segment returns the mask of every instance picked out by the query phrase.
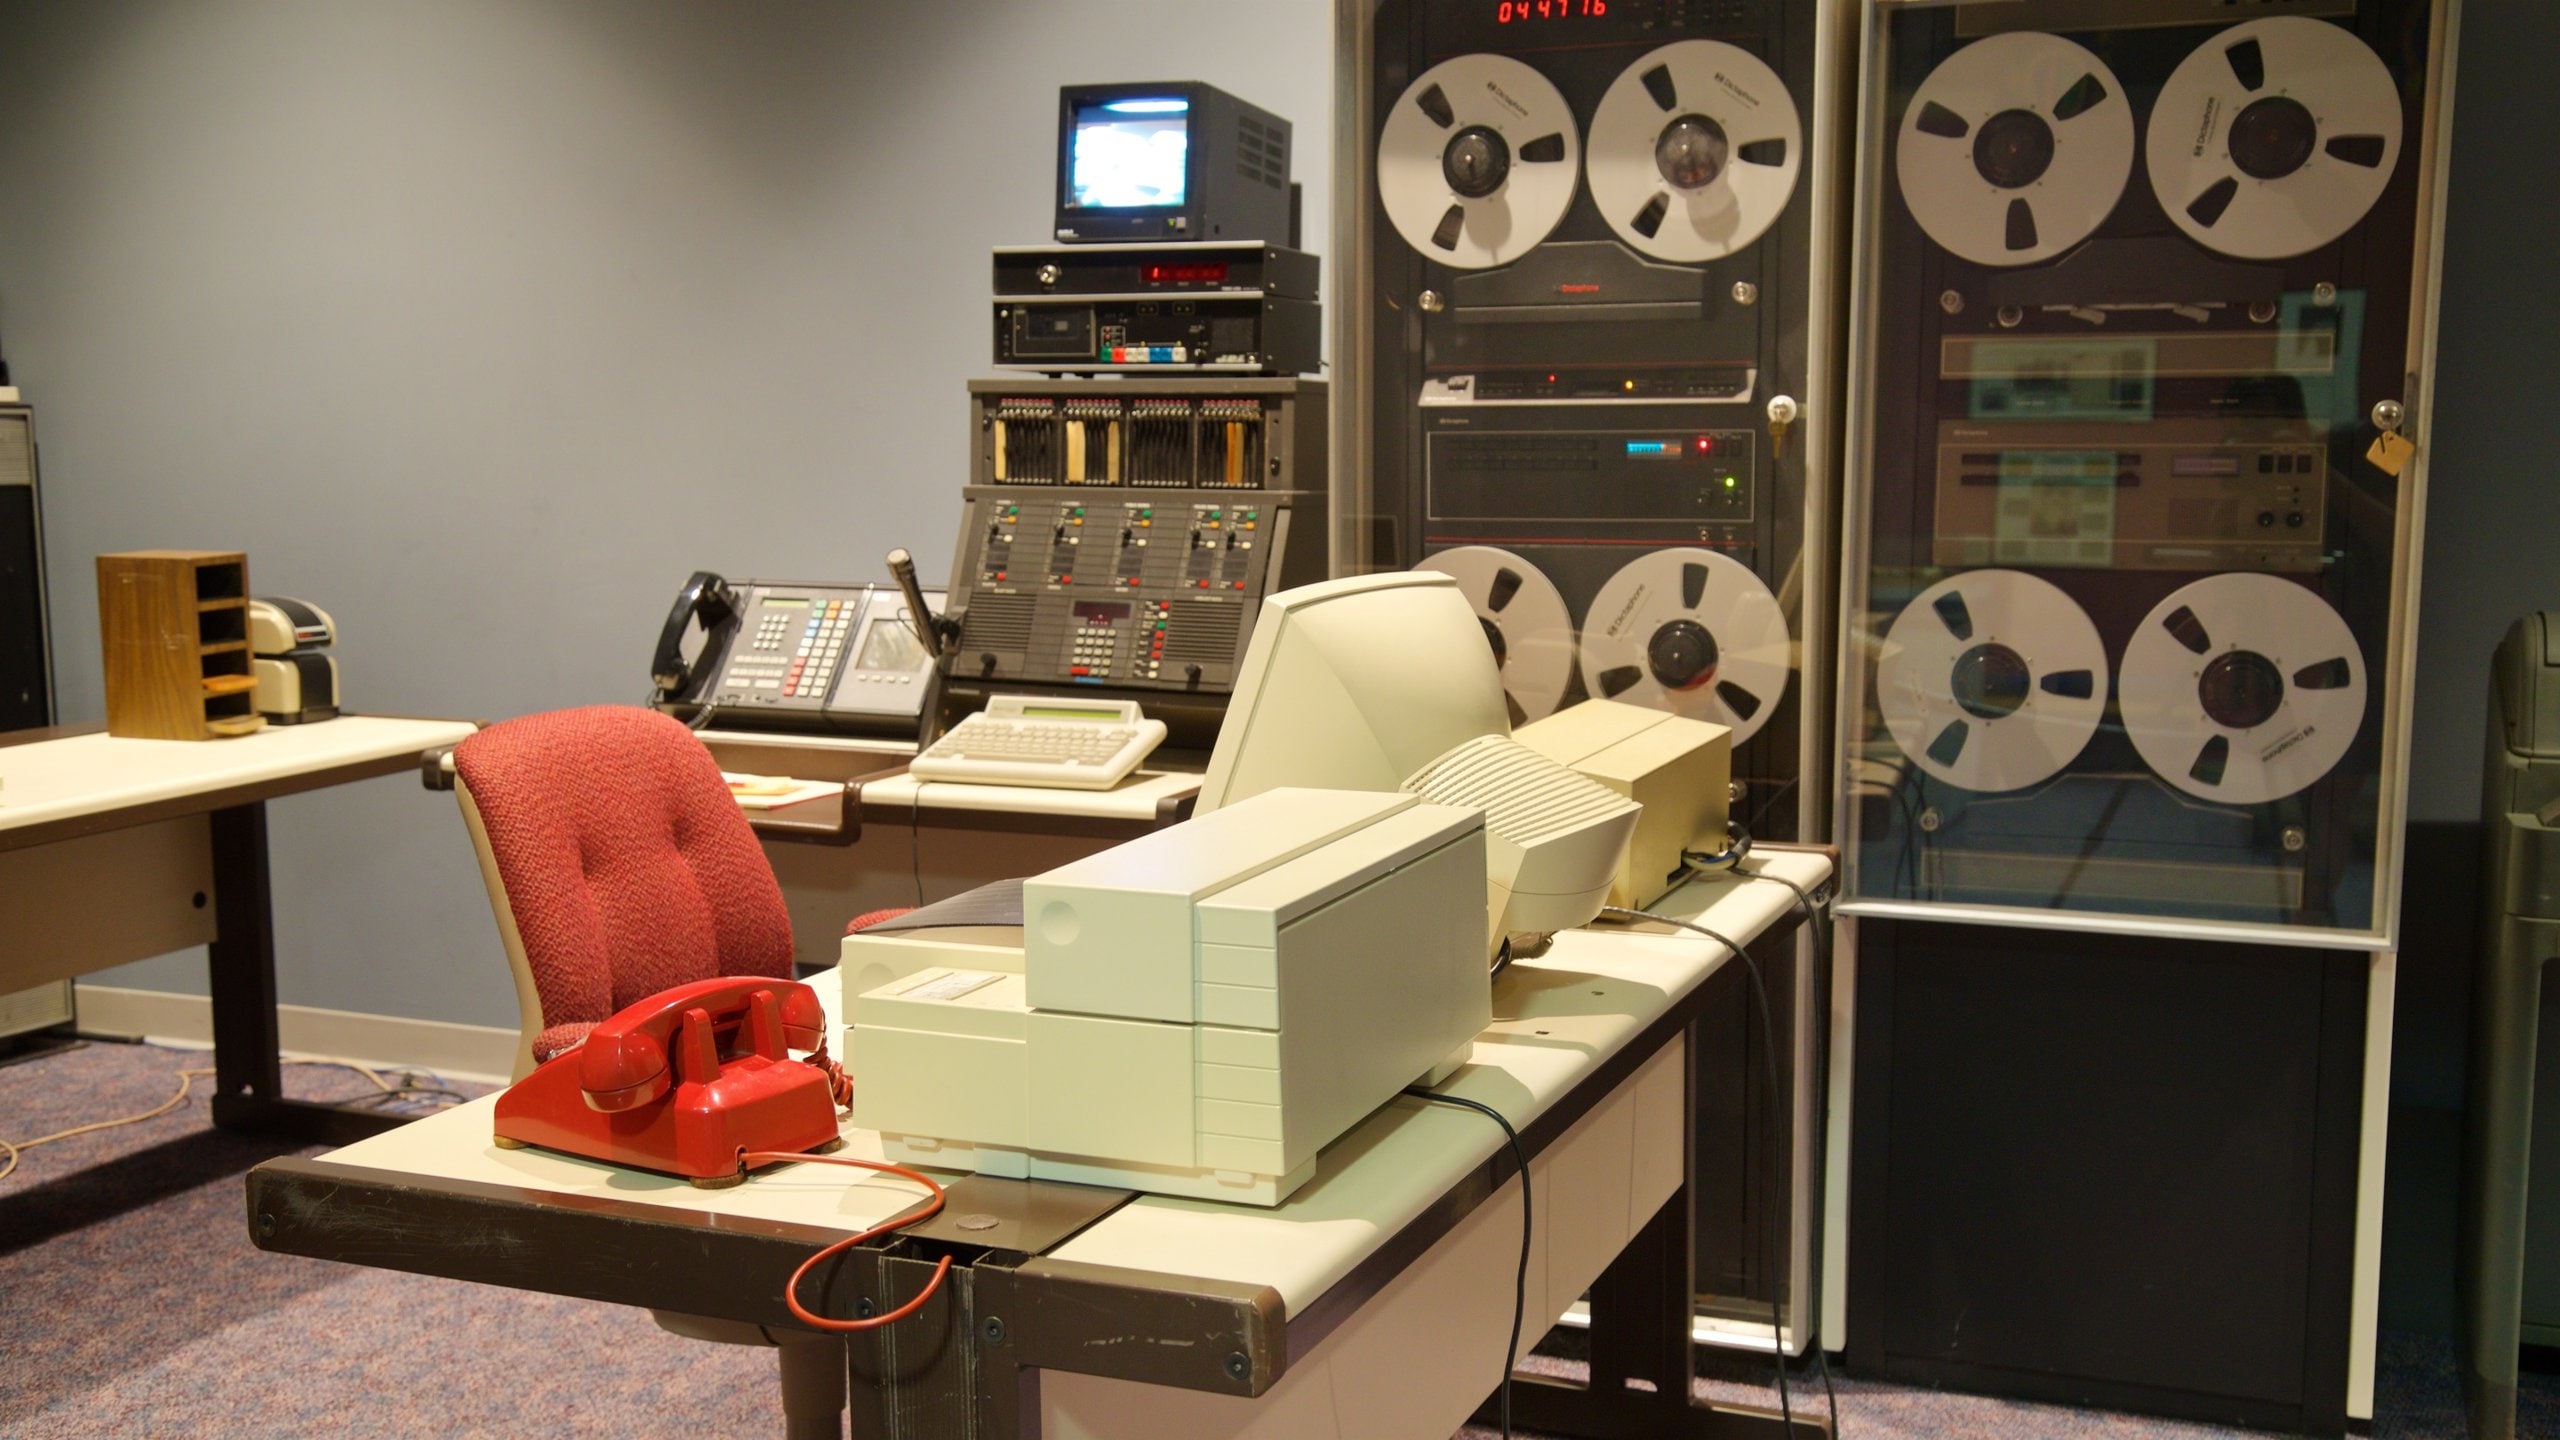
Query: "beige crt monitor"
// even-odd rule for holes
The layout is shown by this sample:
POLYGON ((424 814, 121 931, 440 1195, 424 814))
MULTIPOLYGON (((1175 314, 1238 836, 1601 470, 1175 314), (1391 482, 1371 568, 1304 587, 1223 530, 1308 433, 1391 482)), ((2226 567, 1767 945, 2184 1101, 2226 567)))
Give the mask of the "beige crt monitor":
POLYGON ((1263 603, 1195 808, 1201 814, 1279 786, 1392 791, 1449 750, 1480 735, 1509 735, 1508 710, 1482 626, 1453 578, 1433 572, 1395 572, 1325 581, 1274 593, 1263 603))
POLYGON ((1507 937, 1542 937, 1593 920, 1619 870, 1635 821, 1635 803, 1513 743, 1497 662, 1475 612, 1452 577, 1435 572, 1396 572, 1332 580, 1278 592, 1262 605, 1196 806, 1201 814, 1282 786, 1372 791, 1412 790, 1437 803, 1485 810, 1495 864, 1489 877, 1488 949, 1497 952, 1507 937))

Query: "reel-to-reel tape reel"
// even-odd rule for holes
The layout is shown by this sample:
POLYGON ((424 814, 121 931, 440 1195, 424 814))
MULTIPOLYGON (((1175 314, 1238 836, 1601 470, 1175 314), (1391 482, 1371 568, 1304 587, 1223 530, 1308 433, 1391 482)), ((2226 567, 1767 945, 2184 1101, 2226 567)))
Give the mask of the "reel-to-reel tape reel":
POLYGON ((1870 302, 1856 324, 1848 582, 1849 905, 1870 897, 2370 932, 2379 926, 2376 832, 2399 803, 2380 731, 2404 703, 2380 675, 2410 572, 2395 514, 2417 497, 2380 433, 2409 399, 2421 178, 2403 150, 2426 122, 2428 0, 2283 0, 2244 20, 2205 0, 2159 0, 2141 12, 2090 0, 1929 7, 1877 0, 1869 221, 1855 262, 1870 302))
MULTIPOLYGON (((2262 574, 2234 573, 2198 580, 2164 597, 2133 631, 2114 681, 2122 731, 2158 778, 2200 800, 2247 806, 2283 799, 2309 788, 2343 758, 2360 725, 2365 701, 2364 672, 2354 635, 2336 612, 2298 583, 2262 574)), ((2059 587, 2022 571, 1980 570, 1949 577, 1916 596, 1890 626, 1878 657, 1875 696, 1891 738, 1915 766, 1962 790, 1990 793, 2024 790, 2053 778, 2082 754, 2108 710, 2108 667, 2099 632, 2085 610, 2059 587)))
MULTIPOLYGON (((2276 260, 2302 254, 2335 240, 2370 209, 2395 169, 2401 133, 2400 97, 2389 69, 2355 34, 2325 20, 2272 15, 2229 28, 2179 62, 2152 103, 2143 149, 2152 196, 2177 227, 2209 250, 2244 260, 2276 260)), ((1985 266, 2016 266, 2052 258, 2090 236, 2113 213, 2132 173, 2134 134, 2131 103, 2122 83, 2100 57, 2064 35, 2008 31, 1955 50, 1924 79, 1905 114, 1896 155, 1901 197, 1932 242, 1985 266)))
POLYGON ((1619 73, 1593 111, 1586 159, 1566 99, 1543 74, 1517 58, 1484 52, 1445 59, 1415 79, 1388 113, 1378 147, 1379 193, 1395 228, 1412 248, 1453 267, 1476 269, 1515 261, 1550 235, 1574 201, 1576 180, 1587 180, 1593 205, 1618 237, 1639 254, 1683 265, 1712 260, 1749 245, 1773 224, 1794 190, 1802 159, 1802 126, 1785 83, 1759 58, 1729 42, 1678 40, 1642 55, 1619 73))
POLYGON ((1339 352, 1363 357, 1366 421, 1337 471, 1368 490, 1341 503, 1359 568, 1445 568, 1467 586, 1502 661, 1515 715, 1534 717, 1590 695, 1632 701, 1732 726, 1741 814, 1764 836, 1793 838, 1819 809, 1818 794, 1777 804, 1824 738, 1798 657, 1808 616, 1806 446, 1785 450, 1786 426, 1809 407, 1806 321, 1813 279, 1809 183, 1828 161, 1809 120, 1816 68, 1847 52, 1840 0, 1374 0, 1355 176, 1367 195, 1339 352))
POLYGON ((1559 589, 1533 562, 1498 547, 1468 546, 1433 553, 1416 567, 1453 575, 1476 610, 1497 661, 1515 726, 1561 709, 1577 675, 1586 695, 1645 705, 1727 726, 1737 747, 1748 743, 1771 718, 1794 665, 1793 644, 1777 597, 1747 568, 1723 554, 1689 547, 1656 551, 1626 563, 1602 585, 1578 634, 1559 589))

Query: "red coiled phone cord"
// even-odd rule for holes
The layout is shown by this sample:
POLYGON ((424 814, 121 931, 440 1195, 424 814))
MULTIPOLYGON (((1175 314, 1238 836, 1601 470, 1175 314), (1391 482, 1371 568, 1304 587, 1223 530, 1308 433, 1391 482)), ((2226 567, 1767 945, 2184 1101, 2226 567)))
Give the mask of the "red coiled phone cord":
MULTIPOLYGON (((818 1265, 859 1245, 926 1220, 942 1210, 945 1198, 942 1186, 918 1171, 892 1163, 847 1157, 779 1151, 749 1151, 740 1157, 746 1166, 785 1161, 841 1165, 893 1175, 917 1183, 929 1192, 929 1202, 923 1209, 890 1220, 834 1242, 813 1253, 795 1270, 785 1288, 785 1303, 795 1319, 812 1328, 830 1333, 855 1333, 891 1324, 920 1310, 939 1289, 952 1263, 945 1255, 921 1291, 906 1303, 876 1316, 848 1320, 823 1317, 806 1308, 796 1294, 804 1278, 818 1265)), ((829 1064, 830 1077, 843 1073, 829 1064)))
POLYGON ((832 1102, 840 1112, 851 1109, 855 1089, 854 1081, 841 1064, 831 1059, 823 1042, 807 1056, 806 1062, 820 1071, 827 1083, 832 1102))

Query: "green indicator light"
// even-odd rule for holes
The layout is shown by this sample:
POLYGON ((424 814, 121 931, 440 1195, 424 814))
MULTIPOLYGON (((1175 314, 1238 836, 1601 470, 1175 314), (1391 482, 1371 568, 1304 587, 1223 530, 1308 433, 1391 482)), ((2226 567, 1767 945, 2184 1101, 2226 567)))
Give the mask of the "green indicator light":
POLYGON ((1737 488, 1738 482, 1736 476, 1728 475, 1723 478, 1723 484, 1726 489, 1731 490, 1737 488))

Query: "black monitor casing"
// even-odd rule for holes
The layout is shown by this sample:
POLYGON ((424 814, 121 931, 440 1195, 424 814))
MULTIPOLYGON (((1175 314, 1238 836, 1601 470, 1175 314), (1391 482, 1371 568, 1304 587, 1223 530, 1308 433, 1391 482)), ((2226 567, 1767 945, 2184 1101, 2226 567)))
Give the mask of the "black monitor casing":
POLYGON ((1056 240, 1067 243, 1215 240, 1287 241, 1290 233, 1290 122, 1200 81, 1064 86, 1060 92, 1056 179, 1056 240), (1070 207, 1076 108, 1115 99, 1178 96, 1190 101, 1185 202, 1179 207, 1070 207))

